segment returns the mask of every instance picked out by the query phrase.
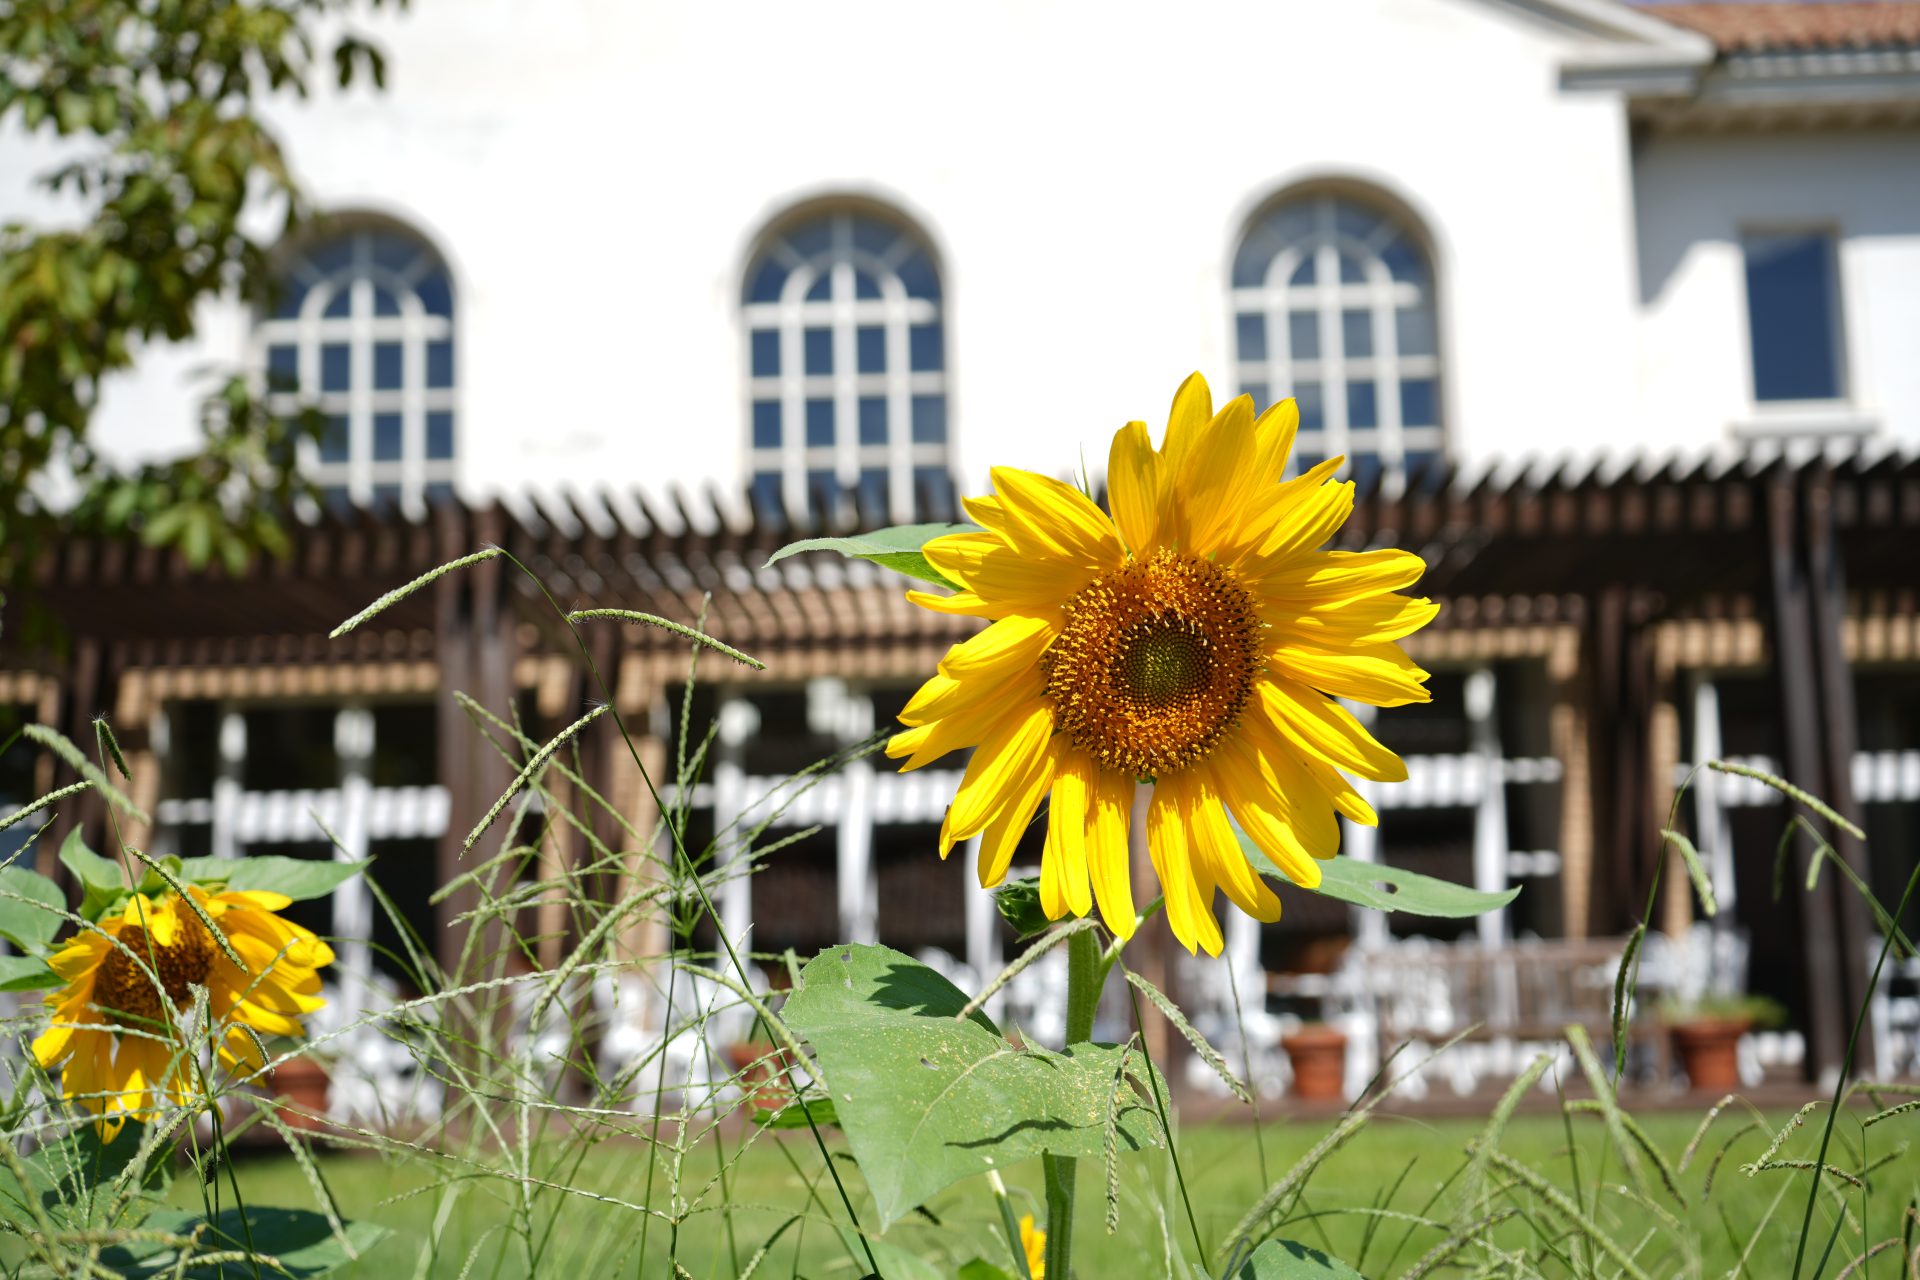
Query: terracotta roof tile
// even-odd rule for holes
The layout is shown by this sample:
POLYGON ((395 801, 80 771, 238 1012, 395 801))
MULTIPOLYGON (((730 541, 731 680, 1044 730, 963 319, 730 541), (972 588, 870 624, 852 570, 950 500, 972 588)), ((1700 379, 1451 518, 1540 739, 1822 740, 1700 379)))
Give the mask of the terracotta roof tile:
POLYGON ((1834 50, 1920 46, 1920 3, 1891 0, 1872 2, 1795 2, 1785 0, 1771 3, 1689 3, 1648 5, 1646 12, 1710 38, 1722 53, 1746 53, 1767 51, 1834 50))

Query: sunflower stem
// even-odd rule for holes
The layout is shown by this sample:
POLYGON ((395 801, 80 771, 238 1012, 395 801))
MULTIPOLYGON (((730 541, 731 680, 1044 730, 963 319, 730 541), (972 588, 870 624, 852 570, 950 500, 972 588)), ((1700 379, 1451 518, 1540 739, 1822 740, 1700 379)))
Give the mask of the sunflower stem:
MULTIPOLYGON (((1068 940, 1068 978, 1065 1043, 1068 1047, 1091 1040, 1095 1014, 1110 962, 1103 956, 1093 931, 1082 931, 1068 940)), ((1072 1234, 1077 1166, 1077 1159, 1044 1154, 1043 1167, 1047 1210, 1045 1271, 1050 1280, 1070 1280, 1072 1234)))

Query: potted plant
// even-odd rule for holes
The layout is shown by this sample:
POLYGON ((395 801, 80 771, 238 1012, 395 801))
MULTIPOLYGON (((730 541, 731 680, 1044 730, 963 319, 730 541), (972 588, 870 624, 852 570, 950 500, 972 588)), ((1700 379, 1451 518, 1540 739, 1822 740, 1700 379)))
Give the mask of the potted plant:
POLYGON ((1344 1095, 1345 1063, 1347 1038, 1343 1032, 1324 1023, 1310 1022, 1281 1038, 1282 1047, 1287 1052, 1292 1068, 1294 1097, 1307 1100, 1341 1100, 1344 1095))
POLYGON ((1663 1006, 1661 1016, 1692 1091, 1725 1093, 1739 1086, 1738 1046, 1742 1037, 1753 1028, 1779 1026, 1784 1019, 1784 1010, 1777 1002, 1765 997, 1708 995, 1663 1006))
POLYGON ((725 1054, 729 1065, 747 1099, 761 1110, 773 1110, 785 1106, 792 1098, 792 1091, 788 1081, 787 1068, 790 1058, 785 1050, 776 1046, 762 1025, 757 1022, 747 1039, 727 1044, 725 1054))
POLYGON ((303 1054, 280 1063, 262 1081, 268 1093, 288 1104, 278 1108, 282 1120, 289 1128, 310 1131, 323 1127, 320 1119, 328 1113, 331 1074, 329 1067, 315 1054, 303 1054))

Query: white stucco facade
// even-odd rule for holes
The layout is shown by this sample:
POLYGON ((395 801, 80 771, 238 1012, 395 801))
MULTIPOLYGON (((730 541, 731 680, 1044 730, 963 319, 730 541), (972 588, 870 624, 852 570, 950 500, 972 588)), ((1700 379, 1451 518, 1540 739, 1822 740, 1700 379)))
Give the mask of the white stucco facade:
MULTIPOLYGON (((459 488, 471 498, 532 488, 741 487, 748 443, 741 281, 765 228, 799 203, 857 196, 889 206, 924 230, 940 260, 954 469, 971 486, 996 464, 1101 470, 1110 431, 1133 416, 1158 421, 1178 380, 1200 368, 1224 399, 1235 387, 1228 272, 1242 230, 1272 198, 1298 184, 1336 180, 1410 210, 1431 250, 1438 291, 1441 414, 1451 457, 1472 467, 1524 456, 1708 448, 1754 422, 1737 233, 1780 220, 1840 231, 1850 409, 1875 432, 1920 439, 1920 137, 1912 132, 1634 138, 1627 87, 1641 70, 1709 59, 1702 42, 1610 0, 1232 0, 1186 11, 1063 3, 909 6, 842 0, 823 6, 429 0, 366 25, 390 57, 390 84, 273 108, 301 178, 322 210, 378 212, 414 228, 445 256, 455 286, 459 488)), ((98 438, 124 455, 174 450, 192 439, 194 369, 247 361, 249 316, 238 304, 212 307, 192 347, 154 351, 107 389, 98 438)), ((0 217, 44 208, 9 179, 0 217)), ((27 168, 17 138, 0 150, 9 175, 27 168)))

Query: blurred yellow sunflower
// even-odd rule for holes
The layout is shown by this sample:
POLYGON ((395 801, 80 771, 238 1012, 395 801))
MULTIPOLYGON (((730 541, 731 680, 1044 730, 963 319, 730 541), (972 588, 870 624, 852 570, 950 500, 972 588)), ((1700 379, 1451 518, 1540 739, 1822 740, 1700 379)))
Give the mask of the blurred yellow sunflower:
POLYGON ((322 1006, 317 970, 333 961, 332 949, 309 931, 275 914, 292 901, 282 894, 258 891, 209 892, 191 884, 185 887, 245 965, 236 965, 179 895, 133 895, 121 911, 72 936, 49 963, 67 985, 45 997, 52 1010, 49 1027, 32 1045, 43 1068, 61 1067, 63 1095, 94 1112, 111 1135, 127 1117, 144 1118, 166 1102, 185 1103, 198 1091, 180 1031, 181 1015, 191 1007, 193 985, 206 988, 212 1028, 221 1036, 220 1059, 230 1068, 248 1075, 266 1065, 247 1027, 265 1035, 301 1035, 301 1018, 322 1006))
POLYGON ((1035 1228, 1033 1215, 1022 1215, 1019 1224, 1021 1243, 1031 1280, 1044 1280, 1045 1270, 1046 1231, 1035 1228))
POLYGON ((1425 563, 1408 551, 1321 552, 1353 510, 1353 484, 1329 479, 1343 459, 1331 458, 1286 481, 1281 479, 1299 422, 1291 399, 1257 416, 1245 395, 1214 414, 1206 382, 1196 373, 1177 391, 1161 449, 1155 450, 1145 423, 1131 422, 1114 437, 1107 476, 1110 514, 1071 486, 1032 472, 996 467, 993 494, 964 503, 981 530, 936 538, 922 548, 928 561, 960 588, 954 594, 908 593, 925 608, 992 619, 991 626, 952 648, 905 709, 887 753, 915 769, 960 748, 976 748, 941 830, 941 853, 979 834, 978 877, 987 888, 1003 881, 1021 834, 1050 795, 1040 889, 1049 918, 1087 914, 1095 901, 1112 931, 1130 937, 1136 916, 1129 874, 1128 829, 1135 785, 1152 782, 1146 838, 1173 932, 1187 949, 1222 950, 1215 891, 1258 920, 1277 920, 1281 903, 1243 854, 1227 816, 1295 883, 1311 889, 1338 845, 1337 813, 1372 826, 1378 818, 1342 772, 1380 781, 1405 779, 1404 765, 1334 699, 1388 706, 1427 701, 1426 676, 1395 643, 1435 617, 1437 603, 1395 594, 1420 579, 1425 563))

